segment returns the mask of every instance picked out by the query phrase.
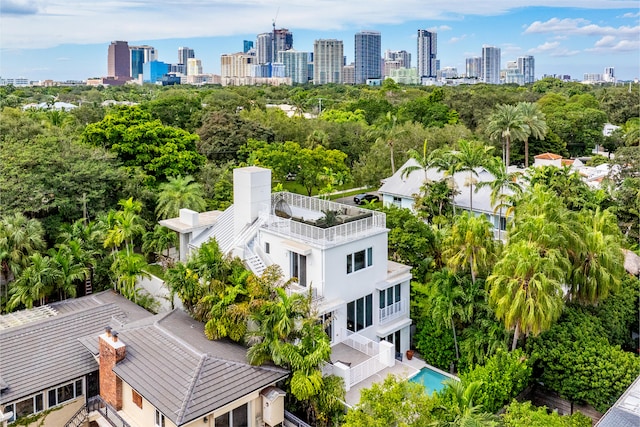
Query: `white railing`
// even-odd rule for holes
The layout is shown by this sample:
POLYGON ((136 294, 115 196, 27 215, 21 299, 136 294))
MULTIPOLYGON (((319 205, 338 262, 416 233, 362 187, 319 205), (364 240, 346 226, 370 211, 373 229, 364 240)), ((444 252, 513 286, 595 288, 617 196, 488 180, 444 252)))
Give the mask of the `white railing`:
POLYGON ((323 212, 332 211, 337 212, 343 223, 326 228, 322 228, 306 222, 302 222, 302 219, 284 218, 277 216, 272 212, 260 215, 268 215, 268 221, 262 226, 271 229, 286 236, 290 236, 303 241, 314 243, 323 247, 340 242, 353 240, 354 238, 375 232, 386 227, 386 217, 384 213, 369 210, 324 200, 286 192, 272 194, 272 207, 282 199, 291 207, 309 211, 310 217, 324 216, 323 212))
POLYGON ((346 330, 342 329, 342 334, 341 336, 345 337, 341 342, 348 346, 353 348, 371 357, 377 357, 379 353, 379 343, 373 341, 359 334, 346 330))
POLYGON ((350 387, 360 382, 385 369, 385 365, 381 363, 377 357, 373 357, 359 364, 354 367, 351 367, 349 372, 350 376, 350 387))
POLYGON ((385 322, 399 317, 404 314, 404 305, 402 300, 390 305, 386 307, 379 309, 379 316, 380 322, 385 322))

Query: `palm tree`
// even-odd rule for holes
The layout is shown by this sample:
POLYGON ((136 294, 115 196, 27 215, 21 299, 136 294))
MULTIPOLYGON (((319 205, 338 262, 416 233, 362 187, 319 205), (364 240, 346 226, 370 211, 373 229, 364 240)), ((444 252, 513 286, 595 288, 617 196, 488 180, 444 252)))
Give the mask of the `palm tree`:
POLYGON ((28 308, 32 308, 34 303, 38 301, 40 305, 44 305, 46 297, 50 294, 60 274, 54 267, 49 257, 36 252, 29 257, 29 265, 22 272, 15 282, 10 291, 11 296, 7 306, 9 310, 16 308, 20 303, 24 304, 28 308))
POLYGON ((464 427, 496 427, 500 425, 499 418, 493 414, 482 411, 482 405, 473 405, 475 396, 484 382, 480 381, 474 381, 465 385, 460 381, 453 379, 447 379, 444 383, 446 389, 450 390, 450 394, 453 398, 453 406, 445 408, 452 412, 447 415, 453 416, 453 420, 449 421, 441 421, 436 424, 437 426, 464 427))
POLYGON ((159 258, 164 258, 162 263, 165 271, 167 267, 167 261, 169 258, 169 249, 177 244, 177 235, 174 231, 159 225, 155 225, 153 231, 146 232, 143 236, 143 241, 142 250, 145 254, 156 253, 159 255, 164 255, 159 258), (166 250, 166 255, 161 254, 166 250))
POLYGON ((60 300, 65 299, 69 296, 75 298, 77 291, 76 284, 81 280, 86 279, 89 273, 88 262, 83 259, 84 255, 80 249, 80 245, 78 241, 72 241, 69 246, 63 244, 58 246, 58 250, 50 249, 48 253, 52 261, 52 267, 56 269, 59 273, 55 285, 58 291, 60 300))
POLYGON ((527 130, 522 114, 516 106, 503 104, 497 106, 495 111, 491 114, 487 128, 487 132, 492 140, 503 140, 503 153, 505 166, 508 168, 510 163, 510 145, 512 140, 524 140, 527 130))
POLYGON ((498 239, 501 240, 502 224, 502 211, 505 206, 507 207, 507 218, 509 215, 511 206, 511 200, 515 197, 517 198, 522 192, 522 187, 518 180, 520 173, 516 172, 509 173, 504 163, 494 156, 485 166, 489 172, 493 175, 493 180, 489 181, 482 181, 477 183, 476 187, 476 191, 483 187, 487 186, 491 189, 490 197, 490 201, 494 209, 494 214, 497 210, 499 214, 498 225, 498 239))
POLYGON ((145 270, 147 264, 143 256, 137 253, 121 251, 118 251, 116 255, 115 260, 111 267, 112 272, 116 275, 116 281, 114 284, 122 295, 133 302, 137 301, 138 290, 136 286, 138 278, 149 278, 152 276, 145 270))
POLYGON ((525 168, 528 168, 529 164, 529 151, 528 138, 531 136, 537 139, 544 139, 548 129, 546 123, 544 113, 541 111, 536 103, 525 102, 521 102, 516 105, 516 107, 521 113, 523 121, 526 126, 526 129, 524 137, 524 146, 525 168))
POLYGON ((536 335, 550 328, 559 317, 563 307, 563 298, 562 283, 565 276, 564 270, 569 266, 565 259, 558 249, 544 249, 533 241, 521 240, 516 242, 510 241, 506 248, 504 256, 496 265, 492 273, 487 280, 489 291, 489 301, 496 314, 497 318, 503 322, 507 328, 514 330, 512 350, 516 348, 521 330, 527 336, 531 334, 536 335))
POLYGON ((12 216, 5 217, 0 220, 0 257, 2 276, 3 281, 7 281, 18 276, 22 270, 28 265, 30 255, 45 248, 44 234, 44 230, 40 222, 35 219, 27 219, 22 213, 17 213, 12 216))
POLYGON ((480 272, 488 270, 492 264, 495 256, 495 247, 491 225, 484 215, 478 217, 468 212, 463 212, 461 215, 457 216, 449 234, 445 239, 444 244, 445 250, 443 255, 447 260, 448 267, 455 273, 468 267, 471 274, 472 282, 475 284, 477 276, 480 272))
POLYGON ((460 286, 458 278, 455 274, 445 268, 434 273, 428 285, 428 289, 429 307, 431 311, 431 315, 434 321, 452 329, 456 354, 456 360, 460 359, 456 328, 456 318, 463 320, 468 320, 465 315, 467 312, 459 302, 465 297, 464 289, 460 286))
POLYGON ((118 249, 124 242, 127 253, 132 253, 133 249, 133 243, 136 237, 140 235, 144 232, 144 221, 139 215, 142 207, 141 203, 130 198, 126 200, 120 200, 119 205, 123 208, 107 218, 112 224, 111 228, 107 230, 104 245, 106 247, 112 247, 118 249))
POLYGON ((606 297, 611 289, 616 289, 620 282, 619 278, 623 276, 624 255, 621 249, 622 238, 615 215, 608 210, 602 211, 598 208, 595 212, 587 211, 581 215, 582 234, 581 239, 583 243, 579 250, 570 252, 573 263, 573 267, 569 276, 569 294, 571 298, 581 302, 594 304, 606 297))
POLYGON ((156 209, 156 214, 159 219, 164 219, 178 216, 179 210, 183 208, 190 209, 200 212, 205 210, 206 204, 204 197, 204 191, 202 185, 194 181, 194 178, 190 176, 180 177, 172 177, 168 178, 168 182, 161 184, 159 187, 160 192, 156 209))
POLYGON ((400 136, 405 133, 405 129, 400 129, 397 123, 398 119, 397 116, 389 111, 385 116, 383 123, 375 129, 380 136, 376 140, 376 142, 383 141, 387 144, 390 150, 390 159, 392 176, 395 172, 394 147, 395 143, 400 136))
POLYGON ((490 154, 494 147, 486 146, 480 142, 476 141, 458 140, 459 151, 452 151, 450 155, 452 162, 446 174, 452 176, 458 172, 468 172, 470 204, 470 211, 473 212, 473 194, 474 176, 478 176, 477 168, 486 166, 490 159, 490 154))

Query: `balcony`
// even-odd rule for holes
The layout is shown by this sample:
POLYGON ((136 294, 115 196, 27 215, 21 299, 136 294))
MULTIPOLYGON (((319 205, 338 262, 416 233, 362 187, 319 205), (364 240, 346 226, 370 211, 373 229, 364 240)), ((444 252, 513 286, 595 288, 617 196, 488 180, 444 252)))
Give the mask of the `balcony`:
POLYGON ((379 319, 380 323, 385 323, 392 320, 396 319, 405 315, 405 309, 406 303, 402 300, 397 302, 396 302, 383 308, 379 309, 379 319))

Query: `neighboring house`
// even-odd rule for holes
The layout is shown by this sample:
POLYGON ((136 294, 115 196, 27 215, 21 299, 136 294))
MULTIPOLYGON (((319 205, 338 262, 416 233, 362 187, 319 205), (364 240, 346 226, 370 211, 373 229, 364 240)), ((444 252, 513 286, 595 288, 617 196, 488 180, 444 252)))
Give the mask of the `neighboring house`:
MULTIPOLYGON (((411 158, 393 175, 385 179, 378 192, 382 197, 383 206, 396 206, 414 211, 415 195, 420 194, 422 186, 425 180, 436 181, 446 178, 444 172, 433 168, 424 171, 415 159, 411 158), (417 167, 411 172, 404 176, 404 170, 408 167, 417 167)), ((559 155, 551 153, 543 153, 533 157, 535 161, 532 167, 553 166, 560 168, 567 166, 578 173, 586 184, 593 188, 599 188, 602 180, 610 174, 610 165, 604 164, 594 167, 587 167, 580 159, 564 159, 559 155)), ((502 231, 506 230, 506 208, 500 213, 490 201, 491 189, 487 186, 480 188, 476 187, 479 182, 491 182, 495 177, 483 167, 476 170, 478 176, 473 176, 473 211, 475 215, 485 215, 494 228, 496 234, 500 225, 502 231)), ((451 177, 457 193, 454 197, 452 203, 455 209, 469 211, 471 207, 471 203, 469 191, 469 172, 458 172, 451 177)), ((508 171, 525 173, 524 169, 510 167, 508 171)), ((526 181, 521 180, 522 187, 526 186, 526 181)), ((512 194, 509 190, 505 189, 506 194, 512 194)))
POLYGON ((151 315, 139 306, 111 292, 107 291, 82 298, 74 299, 0 316, 0 409, 8 422, 18 417, 24 417, 50 410, 43 425, 52 427, 63 426, 85 403, 87 399, 98 394, 98 364, 77 339, 85 335, 99 332, 109 325, 116 327, 151 315))
POLYGON ((273 386, 289 375, 286 370, 273 366, 251 366, 246 360, 246 347, 225 340, 211 341, 204 336, 204 325, 178 310, 155 316, 112 291, 105 292, 6 315, 0 317, 0 383, 1 389, 0 420, 12 421, 16 418, 39 414, 40 418, 29 424, 35 427, 88 426, 89 420, 100 424, 136 427, 209 426, 240 426, 259 427, 276 425, 284 419, 284 393, 273 386))
MULTIPOLYGON (((181 246, 194 250, 208 240, 215 238, 223 252, 239 256, 254 273, 261 274, 268 265, 276 264, 280 266, 286 280, 295 278, 297 283, 290 286, 290 291, 304 293, 311 291, 319 317, 327 322, 327 331, 334 349, 342 344, 365 351, 368 357, 354 366, 336 373, 345 377, 347 390, 358 382, 395 363, 394 354, 398 355, 409 349, 411 320, 409 316, 410 267, 388 260, 388 232, 385 214, 357 207, 286 192, 271 193, 271 170, 257 167, 234 169, 234 204, 222 213, 197 213, 184 208, 180 212, 180 217, 161 221, 159 223, 180 233, 181 246)), ((185 261, 188 254, 181 252, 181 259, 185 261)))
MULTIPOLYGON (((421 192, 421 188, 425 181, 437 181, 446 178, 444 172, 431 167, 425 172, 415 159, 411 158, 397 170, 395 174, 385 180, 378 192, 382 197, 383 206, 395 206, 414 210, 415 196, 421 192), (404 176, 404 170, 408 167, 418 167, 409 173, 404 176)), ((506 228, 505 208, 500 216, 499 210, 494 212, 495 208, 490 201, 491 188, 487 187, 477 188, 477 182, 489 182, 494 179, 493 175, 483 168, 476 169, 478 176, 473 175, 473 211, 475 215, 485 215, 494 228, 496 234, 500 225, 503 232, 506 228)), ((455 209, 469 211, 471 207, 469 172, 458 172, 451 177, 457 193, 454 197, 452 203, 455 209)))
POLYGON ((602 417, 595 425, 597 427, 636 427, 640 426, 640 375, 634 381, 615 403, 602 417))

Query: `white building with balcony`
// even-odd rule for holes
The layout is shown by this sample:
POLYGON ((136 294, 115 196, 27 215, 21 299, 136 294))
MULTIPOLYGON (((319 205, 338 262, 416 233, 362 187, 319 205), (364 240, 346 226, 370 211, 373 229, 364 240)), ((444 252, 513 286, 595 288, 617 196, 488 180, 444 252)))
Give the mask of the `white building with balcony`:
POLYGON ((159 223, 180 233, 181 260, 186 260, 189 252, 198 248, 203 243, 215 237, 222 251, 240 257, 254 273, 261 274, 268 265, 276 264, 281 267, 285 280, 295 278, 298 282, 290 287, 293 292, 308 292, 310 288, 320 317, 328 322, 327 331, 336 354, 347 356, 344 346, 362 353, 362 358, 350 360, 332 360, 344 370, 347 388, 395 363, 395 358, 409 349, 411 320, 409 314, 411 268, 388 259, 388 232, 384 213, 287 192, 271 193, 271 170, 258 167, 246 167, 234 169, 234 204, 223 212, 198 213, 185 209, 181 210, 180 217, 161 221, 159 223))

